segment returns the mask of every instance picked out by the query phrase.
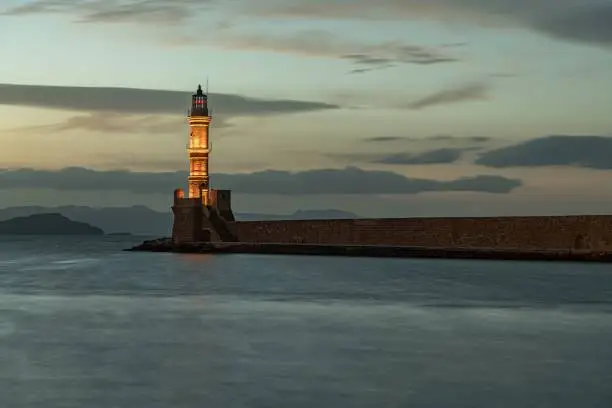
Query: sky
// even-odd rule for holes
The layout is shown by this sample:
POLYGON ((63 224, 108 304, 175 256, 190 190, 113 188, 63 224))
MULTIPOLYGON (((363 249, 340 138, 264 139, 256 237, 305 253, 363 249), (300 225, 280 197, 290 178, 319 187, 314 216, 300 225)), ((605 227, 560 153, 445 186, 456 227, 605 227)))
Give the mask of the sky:
POLYGON ((213 187, 232 189, 235 212, 290 213, 299 209, 341 209, 372 217, 510 215, 609 213, 612 205, 612 0, 37 0, 2 0, 0 8, 0 206, 37 205, 146 206, 168 211, 174 187, 186 187, 187 112, 191 93, 208 79, 213 117, 211 167, 213 187))

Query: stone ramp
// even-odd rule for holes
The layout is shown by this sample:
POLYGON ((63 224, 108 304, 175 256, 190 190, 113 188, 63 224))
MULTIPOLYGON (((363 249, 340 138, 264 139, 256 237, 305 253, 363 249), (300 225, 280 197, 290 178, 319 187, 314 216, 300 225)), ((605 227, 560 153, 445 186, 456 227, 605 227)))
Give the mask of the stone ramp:
POLYGON ((237 236, 231 232, 228 226, 226 221, 220 216, 217 210, 213 208, 209 208, 207 212, 207 217, 211 226, 214 230, 218 237, 220 241, 225 242, 238 242, 237 236))

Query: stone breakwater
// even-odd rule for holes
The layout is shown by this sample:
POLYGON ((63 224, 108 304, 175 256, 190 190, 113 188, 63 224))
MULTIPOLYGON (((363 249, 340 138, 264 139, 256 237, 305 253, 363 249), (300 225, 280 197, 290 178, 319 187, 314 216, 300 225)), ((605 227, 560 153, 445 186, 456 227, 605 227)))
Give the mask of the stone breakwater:
POLYGON ((518 249, 533 251, 538 250, 561 249, 604 251, 612 251, 612 215, 578 215, 571 216, 493 217, 457 218, 428 218, 313 220, 247 221, 228 223, 239 242, 278 243, 340 245, 361 245, 444 248, 500 249, 513 251, 518 249))
POLYGON ((419 247, 378 245, 333 245, 278 243, 212 243, 174 244, 171 239, 164 239, 146 241, 126 251, 133 251, 214 254, 272 254, 295 255, 336 256, 361 257, 400 258, 476 259, 503 260, 546 261, 605 262, 612 262, 612 251, 572 250, 553 249, 543 250, 464 248, 419 247))

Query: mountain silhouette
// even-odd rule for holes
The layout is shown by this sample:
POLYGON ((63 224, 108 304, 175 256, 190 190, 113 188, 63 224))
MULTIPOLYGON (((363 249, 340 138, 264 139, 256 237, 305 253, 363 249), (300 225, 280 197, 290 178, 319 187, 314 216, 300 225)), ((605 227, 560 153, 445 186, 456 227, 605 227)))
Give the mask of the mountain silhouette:
POLYGON ((74 221, 58 213, 43 213, 11 218, 0 222, 0 234, 16 234, 39 235, 103 235, 104 231, 101 229, 83 222, 74 221))

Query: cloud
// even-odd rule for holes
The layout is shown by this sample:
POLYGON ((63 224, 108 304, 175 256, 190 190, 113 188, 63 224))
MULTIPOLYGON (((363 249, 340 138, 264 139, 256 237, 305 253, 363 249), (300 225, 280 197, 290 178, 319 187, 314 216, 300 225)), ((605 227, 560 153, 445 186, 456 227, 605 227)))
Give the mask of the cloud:
POLYGON ((449 164, 454 163, 460 160, 465 149, 455 148, 441 148, 419 153, 397 153, 383 156, 373 160, 373 163, 393 165, 419 165, 442 164, 449 164))
MULTIPOLYGON (((360 68, 355 68, 349 73, 357 74, 392 67, 399 63, 407 64, 428 65, 457 62, 460 60, 457 57, 451 56, 433 48, 427 48, 422 46, 393 43, 384 43, 376 46, 376 50, 372 49, 367 49, 368 53, 347 54, 340 57, 343 59, 351 61, 360 68)), ((362 50, 366 47, 361 46, 362 50)))
POLYGON ((427 139, 429 140, 436 141, 453 142, 457 141, 461 142, 480 143, 484 143, 492 140, 492 137, 480 136, 473 136, 463 137, 448 135, 436 135, 427 139))
POLYGON ((608 47, 612 46, 612 2, 608 0, 386 0, 273 0, 220 2, 211 0, 32 0, 7 8, 1 13, 7 16, 23 16, 46 13, 75 15, 78 23, 126 23, 183 24, 190 20, 201 20, 208 10, 224 11, 234 16, 247 16, 263 18, 310 19, 333 19, 388 20, 421 21, 425 19, 445 22, 470 24, 485 27, 510 26, 528 29, 557 39, 608 47))
MULTIPOLYGON (((186 124, 186 120, 184 116, 172 115, 125 115, 112 112, 106 113, 94 112, 88 114, 75 116, 68 118, 61 122, 57 123, 22 127, 9 129, 9 131, 20 133, 30 133, 34 132, 55 133, 78 130, 109 133, 132 133, 155 134, 166 134, 184 131, 186 124)), ((232 126, 221 117, 216 117, 212 123, 212 127, 219 128, 224 128, 232 126)))
POLYGON ((19 16, 48 13, 59 14, 72 14, 77 16, 77 22, 86 23, 164 23, 173 24, 183 22, 193 17, 197 13, 210 5, 211 0, 34 0, 4 10, 1 14, 9 16, 19 16))
POLYGON ((313 58, 326 58, 344 60, 353 64, 355 68, 350 73, 360 73, 407 64, 428 65, 459 62, 459 58, 449 53, 449 47, 428 47, 396 41, 389 41, 369 44, 344 40, 329 32, 318 30, 304 30, 291 35, 278 36, 254 34, 238 34, 225 33, 221 36, 173 38, 167 42, 171 45, 196 45, 201 44, 232 49, 290 54, 313 58))
POLYGON ((577 5, 573 8, 561 9, 551 15, 541 16, 532 22, 532 27, 537 30, 552 37, 571 41, 601 45, 608 47, 612 47, 612 2, 606 1, 595 4, 589 4, 589 1, 584 1, 585 4, 577 5))
MULTIPOLYGON (((184 152, 180 151, 174 152, 140 155, 127 152, 115 153, 111 154, 107 153, 102 153, 89 156, 91 162, 95 162, 97 167, 108 169, 124 169, 128 168, 134 172, 175 172, 179 169, 185 169, 188 165, 184 152)), ((262 160, 256 160, 260 157, 240 160, 232 159, 229 163, 233 172, 240 172, 238 173, 253 171, 254 168, 265 168, 268 164, 262 160)), ((216 136, 217 140, 221 137, 216 136)))
MULTIPOLYGON (((498 176, 485 175, 462 178, 451 181, 443 181, 409 178, 392 172, 382 171, 368 171, 353 167, 342 169, 322 169, 291 173, 283 171, 272 170, 243 174, 216 174, 211 176, 212 184, 219 188, 228 188, 239 194, 315 195, 324 194, 344 195, 349 194, 414 194, 436 191, 471 191, 493 193, 507 193, 522 185, 522 181, 498 176)), ((117 170, 113 171, 99 171, 76 167, 71 167, 55 171, 28 169, 0 170, 0 189, 28 188, 33 189, 51 189, 63 191, 102 191, 106 190, 125 191, 141 194, 170 194, 175 188, 186 184, 186 172, 147 173, 117 170)))
POLYGON ((479 165, 498 168, 513 167, 570 166, 605 170, 612 169, 612 137, 596 136, 581 136, 553 135, 532 140, 482 153, 475 163, 479 165))
MULTIPOLYGON (((183 115, 190 104, 191 92, 127 88, 82 87, 0 84, 0 105, 7 105, 90 112, 110 112, 122 114, 138 114, 143 115, 171 114, 183 115)), ((221 111, 226 117, 237 116, 271 115, 336 109, 340 106, 319 102, 313 102, 293 100, 260 99, 231 94, 216 94, 210 94, 210 102, 212 109, 221 111)))
POLYGON ((20 127, 21 128, 9 129, 15 132, 34 132, 55 133, 67 131, 78 130, 111 133, 137 133, 160 134, 172 132, 185 123, 184 118, 162 118, 155 116, 145 116, 123 115, 115 113, 92 113, 85 115, 73 116, 59 123, 20 127))
MULTIPOLYGON (((455 163, 463 157, 463 153, 469 151, 478 150, 483 147, 466 145, 459 147, 445 147, 432 149, 419 152, 402 152, 380 153, 326 153, 325 156, 333 159, 351 163, 369 163, 389 165, 426 165, 449 164, 455 163)), ((425 142, 429 139, 406 139, 409 143, 416 142, 425 142)), ((401 139, 388 140, 390 141, 401 140, 401 139)))
MULTIPOLYGON (((437 48, 427 47, 395 41, 368 45, 340 40, 335 34, 314 30, 301 31, 289 36, 272 36, 252 34, 232 34, 232 24, 226 19, 219 22, 208 22, 209 29, 207 35, 172 35, 163 39, 164 43, 175 46, 184 45, 204 45, 238 49, 255 50, 295 54, 313 57, 339 58, 352 62, 355 66, 350 73, 361 73, 407 63, 427 65, 459 61, 457 57, 451 56, 447 51, 463 44, 444 44, 437 48)), ((207 16, 202 12, 214 7, 218 10, 224 10, 235 19, 241 15, 249 15, 250 4, 248 0, 231 3, 211 0, 33 0, 5 10, 1 13, 6 16, 22 16, 45 13, 74 15, 80 23, 160 23, 185 25, 188 20, 196 18, 201 21, 207 16)), ((264 7, 272 2, 264 0, 257 3, 264 7)))
POLYGON ((353 74, 359 74, 381 69, 390 68, 394 66, 396 61, 390 58, 376 57, 371 55, 361 54, 349 54, 341 56, 342 59, 348 60, 354 63, 359 68, 354 68, 348 73, 353 74))
POLYGON ((311 18, 322 19, 360 19, 370 21, 377 19, 388 20, 421 20, 425 19, 457 23, 465 23, 484 27, 511 26, 529 29, 557 39, 607 46, 612 46, 612 4, 609 0, 426 0, 328 0, 324 1, 308 0, 290 0, 280 2, 270 1, 249 8, 251 13, 266 17, 297 19, 311 18))
MULTIPOLYGON (((164 33, 161 41, 167 45, 178 46, 202 45, 233 49, 263 51, 298 55, 306 57, 331 58, 350 61, 355 66, 348 72, 355 74, 392 67, 403 64, 412 64, 427 65, 456 62, 460 59, 450 54, 453 48, 457 48, 457 44, 444 44, 438 47, 426 47, 398 41, 365 44, 342 40, 335 34, 317 30, 300 31, 292 35, 271 36, 252 33, 236 32, 225 20, 218 23, 208 22, 209 32, 205 36, 180 34, 182 30, 176 30, 172 34, 164 33)), ((207 16, 198 14, 204 8, 215 6, 223 8, 222 4, 207 0, 88 0, 38 0, 6 10, 3 14, 12 16, 45 13, 57 13, 78 15, 78 22, 95 23, 166 23, 170 24, 183 23, 196 15, 201 19, 207 16)), ((235 17, 240 14, 240 2, 236 2, 232 14, 235 17)))
POLYGON ((380 136, 376 137, 371 137, 363 139, 363 141, 373 143, 384 143, 402 141, 410 141, 417 140, 417 139, 409 137, 395 136, 380 136))
POLYGON ((483 100, 487 99, 490 87, 487 83, 471 83, 448 89, 444 89, 419 99, 408 104, 407 108, 414 110, 418 110, 435 106, 460 103, 460 102, 475 101, 483 100))
POLYGON ((419 138, 407 136, 381 136, 362 139, 364 142, 373 143, 381 143, 404 142, 457 142, 461 143, 465 142, 470 143, 484 143, 492 140, 492 138, 483 136, 470 136, 466 137, 447 135, 437 135, 425 138, 419 138))

